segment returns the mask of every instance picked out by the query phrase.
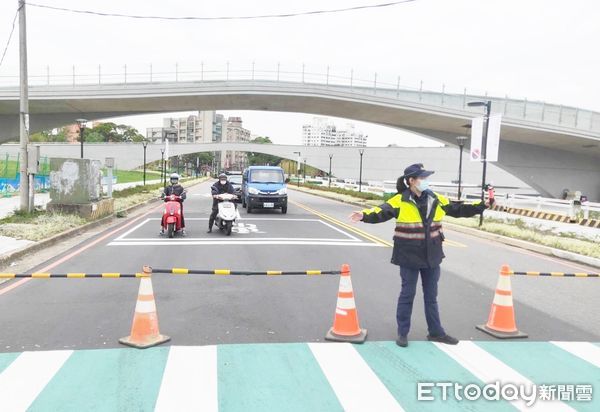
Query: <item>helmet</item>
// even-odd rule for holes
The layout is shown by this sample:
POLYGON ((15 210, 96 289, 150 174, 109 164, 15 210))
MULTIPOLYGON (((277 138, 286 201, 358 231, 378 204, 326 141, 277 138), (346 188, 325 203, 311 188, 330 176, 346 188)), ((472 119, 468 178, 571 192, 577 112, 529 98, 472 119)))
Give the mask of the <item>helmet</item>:
POLYGON ((177 173, 172 173, 170 176, 170 182, 173 184, 177 183, 179 181, 180 177, 177 173))
POLYGON ((227 175, 224 173, 220 173, 218 177, 220 179, 227 179, 227 175))

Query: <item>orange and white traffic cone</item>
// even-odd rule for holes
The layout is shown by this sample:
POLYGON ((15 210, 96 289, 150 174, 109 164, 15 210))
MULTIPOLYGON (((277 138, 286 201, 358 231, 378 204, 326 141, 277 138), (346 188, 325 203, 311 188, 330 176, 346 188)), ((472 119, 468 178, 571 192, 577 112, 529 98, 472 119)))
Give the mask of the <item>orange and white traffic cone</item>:
POLYGON ((145 276, 141 278, 137 301, 130 336, 119 339, 120 343, 137 348, 142 349, 154 346, 169 341, 170 337, 160 334, 157 314, 151 279, 152 270, 149 266, 144 266, 143 271, 145 276))
POLYGON ((485 325, 477 325, 476 328, 497 338, 526 338, 528 335, 518 330, 516 326, 512 295, 510 276, 512 271, 508 265, 502 265, 495 293, 488 320, 485 325))
POLYGON ((348 264, 343 264, 341 271, 339 289, 333 327, 329 329, 325 337, 326 340, 342 342, 363 343, 366 339, 367 333, 367 329, 361 329, 359 325, 358 316, 354 298, 350 274, 350 268, 348 264))

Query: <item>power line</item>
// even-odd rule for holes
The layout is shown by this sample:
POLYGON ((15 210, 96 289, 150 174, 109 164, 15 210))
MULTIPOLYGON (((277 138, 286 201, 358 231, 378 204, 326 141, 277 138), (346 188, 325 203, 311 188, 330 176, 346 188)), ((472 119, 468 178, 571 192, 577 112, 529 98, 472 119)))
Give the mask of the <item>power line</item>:
POLYGON ((0 59, 0 66, 1 66, 3 62, 10 44, 14 31, 17 18, 21 7, 23 7, 24 6, 20 6, 17 10, 15 14, 15 16, 12 23, 12 27, 5 47, 3 51, 2 56, 0 59))
POLYGON ((312 15, 339 13, 365 9, 381 8, 399 5, 405 3, 414 2, 418 0, 402 0, 392 2, 369 5, 357 6, 345 8, 324 10, 320 10, 292 13, 264 15, 242 16, 218 16, 212 17, 190 16, 171 17, 167 16, 135 15, 101 12, 89 10, 74 9, 31 3, 27 3, 29 6, 54 10, 73 13, 93 15, 107 17, 114 17, 138 19, 171 20, 202 20, 206 21, 219 20, 244 20, 274 18, 285 18, 312 15))

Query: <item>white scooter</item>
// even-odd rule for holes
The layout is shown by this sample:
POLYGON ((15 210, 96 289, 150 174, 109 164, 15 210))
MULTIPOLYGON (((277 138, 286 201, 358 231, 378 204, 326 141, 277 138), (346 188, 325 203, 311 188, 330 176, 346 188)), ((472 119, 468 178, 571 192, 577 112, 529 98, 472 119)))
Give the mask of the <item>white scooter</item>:
POLYGON ((225 193, 215 196, 216 199, 221 200, 218 205, 218 213, 216 217, 215 222, 220 231, 225 231, 226 235, 231 236, 233 224, 235 220, 240 218, 240 215, 233 201, 238 196, 231 194, 225 193))

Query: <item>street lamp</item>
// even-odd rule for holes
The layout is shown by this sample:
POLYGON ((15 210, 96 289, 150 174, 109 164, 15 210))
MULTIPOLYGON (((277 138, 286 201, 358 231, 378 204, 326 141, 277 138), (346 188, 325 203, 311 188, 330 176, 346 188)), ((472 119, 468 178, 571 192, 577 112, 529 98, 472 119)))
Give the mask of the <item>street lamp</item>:
POLYGON ((458 199, 460 202, 461 198, 462 170, 463 148, 468 137, 464 136, 459 136, 456 138, 459 146, 459 159, 458 180, 458 199))
POLYGON ((78 124, 80 132, 80 145, 81 151, 80 149, 81 155, 81 159, 85 158, 84 157, 84 131, 87 120, 82 118, 80 118, 75 120, 78 124))
MULTIPOLYGON (((483 131, 482 142, 482 153, 481 157, 483 162, 482 183, 481 188, 481 201, 483 202, 485 199, 486 173, 487 165, 487 141, 489 126, 489 119, 491 111, 491 99, 486 101, 477 101, 469 102, 468 105, 470 107, 485 107, 486 110, 484 119, 485 121, 485 126, 483 131)), ((479 226, 481 226, 483 222, 483 212, 480 216, 479 226)))
POLYGON ((333 154, 329 154, 329 175, 328 173, 329 181, 329 188, 331 188, 331 184, 332 166, 332 160, 333 154))
POLYGON ((295 152, 293 152, 293 153, 298 155, 297 164, 297 186, 300 187, 300 168, 301 152, 299 151, 295 152))
POLYGON ((359 192, 363 191, 362 190, 362 177, 363 159, 364 149, 360 148, 362 149, 359 149, 360 159, 360 163, 359 182, 359 192))
POLYGON ((165 187, 166 185, 164 177, 164 157, 165 149, 163 146, 161 149, 160 147, 161 155, 161 182, 165 183, 164 184, 165 187))
POLYGON ((147 138, 146 140, 145 138, 143 141, 142 139, 143 151, 143 184, 145 187, 146 183, 146 153, 148 142, 147 138))
POLYGON ((303 183, 306 184, 306 163, 307 159, 305 158, 304 157, 303 166, 303 183))

